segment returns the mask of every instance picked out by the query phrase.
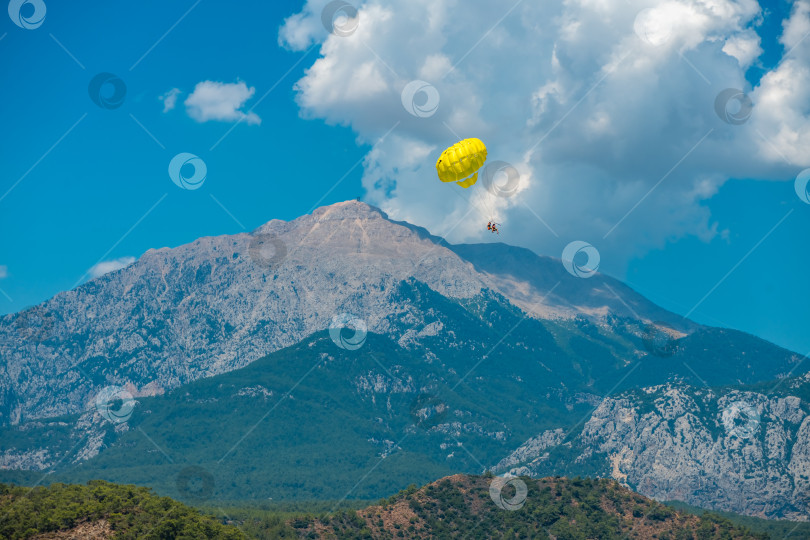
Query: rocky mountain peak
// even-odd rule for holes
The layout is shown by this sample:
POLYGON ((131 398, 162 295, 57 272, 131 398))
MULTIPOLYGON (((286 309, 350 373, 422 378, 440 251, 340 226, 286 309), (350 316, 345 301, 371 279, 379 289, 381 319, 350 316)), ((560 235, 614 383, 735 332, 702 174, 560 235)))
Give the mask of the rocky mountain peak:
POLYGON ((337 220, 354 218, 363 219, 388 219, 387 214, 380 209, 367 203, 357 200, 348 200, 317 208, 313 211, 313 216, 317 216, 322 220, 337 220))
POLYGON ((650 320, 678 320, 617 281, 601 274, 586 280, 569 275, 558 260, 502 244, 454 246, 414 225, 390 220, 382 210, 355 200, 328 205, 291 221, 271 220, 251 233, 201 238, 183 246, 150 250, 130 266, 55 296, 32 310, 0 318, 0 354, 5 372, 0 387, 0 421, 17 423, 22 418, 75 412, 85 406, 97 379, 167 389, 195 379, 233 370, 328 327, 333 318, 347 313, 365 320, 369 331, 399 338, 391 320, 407 316, 418 327, 425 314, 411 313, 412 307, 397 295, 398 285, 413 280, 450 299, 469 299, 488 291, 501 296, 533 317, 570 319, 581 316, 597 321, 612 313, 630 317, 634 312, 650 320))
POLYGON ((293 228, 309 225, 316 223, 338 222, 348 220, 359 220, 388 219, 388 215, 378 208, 358 200, 348 200, 316 208, 312 213, 301 216, 289 222, 277 219, 272 219, 254 230, 252 234, 279 232, 293 228))

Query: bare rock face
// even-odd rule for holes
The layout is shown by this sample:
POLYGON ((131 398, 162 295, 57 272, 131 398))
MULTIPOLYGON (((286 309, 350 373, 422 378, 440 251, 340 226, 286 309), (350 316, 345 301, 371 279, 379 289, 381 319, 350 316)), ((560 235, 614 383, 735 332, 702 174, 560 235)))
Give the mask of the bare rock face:
MULTIPOLYGON (((682 500, 693 505, 730 511, 759 517, 807 520, 810 514, 810 419, 807 403, 792 395, 780 397, 736 390, 718 396, 711 390, 672 385, 663 385, 605 400, 596 408, 575 440, 569 444, 579 462, 597 455, 606 455, 602 471, 647 496, 660 500, 682 500)), ((499 464, 501 470, 542 475, 549 450, 553 455, 553 445, 538 444, 538 440, 549 441, 551 433, 547 432, 540 437, 529 440, 499 464)))
MULTIPOLYGON (((502 245, 452 247, 423 229, 389 220, 380 210, 352 200, 322 208, 291 222, 272 220, 250 234, 202 238, 181 247, 150 250, 131 266, 98 278, 25 311, 0 318, 0 426, 91 409, 98 390, 109 385, 127 386, 134 395, 153 395, 197 379, 233 370, 328 327, 334 316, 347 312, 364 320, 369 331, 392 335, 391 316, 408 308, 391 296, 400 281, 414 278, 449 298, 470 298, 489 288, 535 316, 549 318, 578 316, 599 317, 607 313, 630 315, 627 307, 649 319, 671 316, 622 284, 599 274, 588 281, 569 276, 557 260, 502 245), (491 262, 511 249, 519 253, 497 268, 491 262)), ((398 339, 418 340, 421 336, 397 333, 398 339)))
POLYGON ((548 454, 543 452, 548 448, 559 445, 564 439, 565 433, 562 427, 554 430, 547 430, 539 435, 528 440, 516 450, 497 464, 494 469, 499 471, 508 470, 515 475, 527 475, 531 473, 530 465, 534 465, 548 458, 548 454), (514 467, 517 465, 523 465, 520 467, 514 467))

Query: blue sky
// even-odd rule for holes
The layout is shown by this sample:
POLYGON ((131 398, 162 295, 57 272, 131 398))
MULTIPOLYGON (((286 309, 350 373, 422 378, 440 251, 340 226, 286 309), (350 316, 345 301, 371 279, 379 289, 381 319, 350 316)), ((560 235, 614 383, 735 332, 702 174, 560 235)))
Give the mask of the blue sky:
MULTIPOLYGON (((184 244, 199 237, 248 231, 273 218, 292 219, 318 206, 361 196, 400 219, 408 219, 454 241, 493 241, 478 224, 486 216, 475 214, 456 227, 460 210, 483 201, 478 192, 450 194, 431 174, 437 153, 460 137, 485 135, 491 155, 515 163, 525 179, 524 192, 486 208, 504 223, 499 239, 558 257, 569 240, 585 238, 601 250, 601 270, 624 280, 662 306, 701 322, 745 330, 804 354, 810 351, 810 258, 806 240, 810 225, 810 206, 797 198, 791 179, 809 164, 803 137, 782 139, 779 122, 803 121, 809 111, 795 111, 797 99, 774 104, 776 83, 768 80, 784 63, 783 22, 792 14, 785 3, 773 4, 759 16, 741 8, 737 27, 716 23, 710 40, 685 23, 675 27, 669 40, 681 48, 636 49, 625 61, 620 45, 630 43, 637 12, 649 4, 627 4, 633 12, 613 14, 627 36, 588 31, 588 42, 570 37, 600 17, 561 6, 541 24, 559 24, 538 36, 535 74, 532 48, 510 51, 509 36, 530 31, 533 9, 521 4, 495 29, 496 14, 466 10, 470 28, 481 27, 468 38, 439 39, 413 22, 425 21, 416 3, 362 4, 357 34, 345 37, 326 34, 319 17, 324 2, 247 2, 234 9, 212 1, 116 3, 89 1, 73 5, 47 0, 47 15, 38 29, 22 29, 5 16, 0 23, 0 53, 3 57, 0 150, 0 314, 16 311, 87 279, 90 268, 101 262, 140 256, 146 249, 184 244), (717 121, 710 102, 721 88, 740 85, 755 98, 754 114, 745 126, 730 126, 717 121), (409 79, 432 79, 442 96, 439 114, 422 122, 403 111, 399 91, 409 79), (202 81, 226 84, 230 92, 253 91, 236 109, 187 109, 185 101, 202 81), (167 170, 172 157, 184 151, 201 157, 207 166, 207 179, 198 190, 182 190, 170 181, 167 170), (127 87, 122 106, 105 110, 89 99, 88 83, 102 71, 117 75, 127 87), (754 32, 762 53, 738 62, 714 45, 723 32, 743 57, 754 32), (661 179, 661 184, 611 235, 603 233, 661 179), (620 96, 643 92, 629 115, 622 113, 620 96), (659 125, 646 120, 662 109, 680 120, 659 125), (602 69, 612 61, 599 55, 610 42, 618 59, 615 71, 602 69), (166 111, 160 96, 178 88, 175 108, 166 111), (706 145, 683 157, 710 124, 706 145), (646 63, 661 67, 654 77, 637 75, 646 63), (689 118, 693 111, 706 109, 711 120, 689 118), (447 64, 453 69, 443 78, 432 74, 447 64)), ((791 37, 791 61, 806 66, 805 43, 791 37)), ((808 123, 790 124, 804 136, 808 123)))

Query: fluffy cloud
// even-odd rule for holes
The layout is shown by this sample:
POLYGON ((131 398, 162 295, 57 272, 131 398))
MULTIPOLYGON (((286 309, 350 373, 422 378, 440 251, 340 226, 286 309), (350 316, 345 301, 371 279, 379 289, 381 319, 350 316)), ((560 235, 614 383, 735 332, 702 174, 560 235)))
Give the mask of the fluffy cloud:
POLYGON ((164 102, 164 107, 163 112, 165 113, 175 108, 178 95, 182 92, 179 88, 173 88, 167 92, 163 95, 158 98, 164 102))
MULTIPOLYGON (((781 39, 789 55, 752 89, 744 74, 762 52, 755 28, 763 19, 756 0, 668 0, 651 7, 642 1, 612 2, 596 0, 502 3, 464 3, 459 0, 370 0, 360 4, 357 30, 347 37, 327 33, 319 16, 326 0, 309 0, 301 12, 287 19, 278 36, 282 45, 298 51, 320 41, 321 55, 296 85, 298 103, 304 116, 351 127, 371 149, 366 157, 363 181, 369 202, 379 205, 393 217, 419 223, 453 241, 476 241, 489 234, 480 224, 495 217, 511 242, 556 254, 571 240, 585 239, 600 249, 605 268, 619 273, 629 259, 687 234, 709 240, 719 232, 704 204, 730 178, 790 179, 810 162, 810 39, 802 40, 810 23, 808 0, 797 2, 781 39), (520 192, 511 198, 497 197, 480 185, 465 190, 436 181, 434 165, 442 148, 473 135, 488 144, 489 159, 511 162, 521 174, 520 192), (437 89, 440 99, 436 114, 417 117, 406 112, 400 92, 413 80, 425 80, 437 89), (755 105, 750 118, 739 126, 724 122, 716 111, 715 98, 726 88, 743 89, 755 105)), ((721 113, 738 114, 739 102, 732 99, 721 113)), ((427 97, 422 92, 405 104, 421 105, 427 97)))
POLYGON ((98 263, 89 269, 88 272, 92 279, 114 271, 119 270, 128 266, 135 262, 136 258, 129 256, 98 263))
POLYGON ((0 265, 0 279, 5 279, 8 275, 7 266, 3 265, 0 265))
POLYGON ((188 115, 199 122, 214 120, 230 122, 235 121, 244 121, 248 123, 257 125, 261 123, 260 117, 251 111, 245 112, 241 110, 244 105, 255 93, 255 87, 249 87, 242 81, 234 83, 224 83, 212 81, 202 81, 196 85, 194 90, 184 102, 188 115))

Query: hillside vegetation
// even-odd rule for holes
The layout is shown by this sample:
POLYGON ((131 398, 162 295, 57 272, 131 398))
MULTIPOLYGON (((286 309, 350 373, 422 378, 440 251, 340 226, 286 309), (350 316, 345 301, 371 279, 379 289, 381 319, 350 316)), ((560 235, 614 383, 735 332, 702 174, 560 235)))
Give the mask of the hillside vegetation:
POLYGON ((230 508, 217 519, 166 497, 157 497, 147 488, 96 481, 83 485, 52 484, 48 487, 26 488, 0 484, 0 537, 11 539, 52 539, 83 538, 106 539, 254 539, 258 540, 303 538, 342 540, 416 538, 516 539, 521 538, 568 540, 600 539, 717 540, 763 540, 770 537, 735 526, 727 519, 714 514, 699 516, 681 512, 637 494, 611 480, 571 479, 556 477, 536 480, 524 477, 507 482, 501 477, 453 475, 419 488, 414 486, 364 509, 312 514, 230 508))
POLYGON ((167 539, 189 540, 204 539, 244 540, 245 536, 237 527, 223 525, 214 519, 167 497, 157 497, 148 488, 113 484, 103 481, 92 481, 85 485, 52 484, 47 487, 27 488, 0 484, 0 538, 12 540, 32 538, 167 539))
POLYGON ((525 477, 515 480, 520 486, 507 484, 493 494, 492 485, 504 479, 487 476, 454 475, 420 488, 412 487, 376 505, 357 511, 339 512, 330 516, 293 518, 287 521, 300 538, 341 539, 375 539, 422 538, 514 539, 523 538, 564 540, 609 539, 709 540, 764 539, 769 537, 734 526, 728 519, 709 514, 700 517, 678 511, 634 493, 611 480, 548 478, 536 480, 525 477), (521 494, 522 485, 526 488, 525 495, 521 494))

